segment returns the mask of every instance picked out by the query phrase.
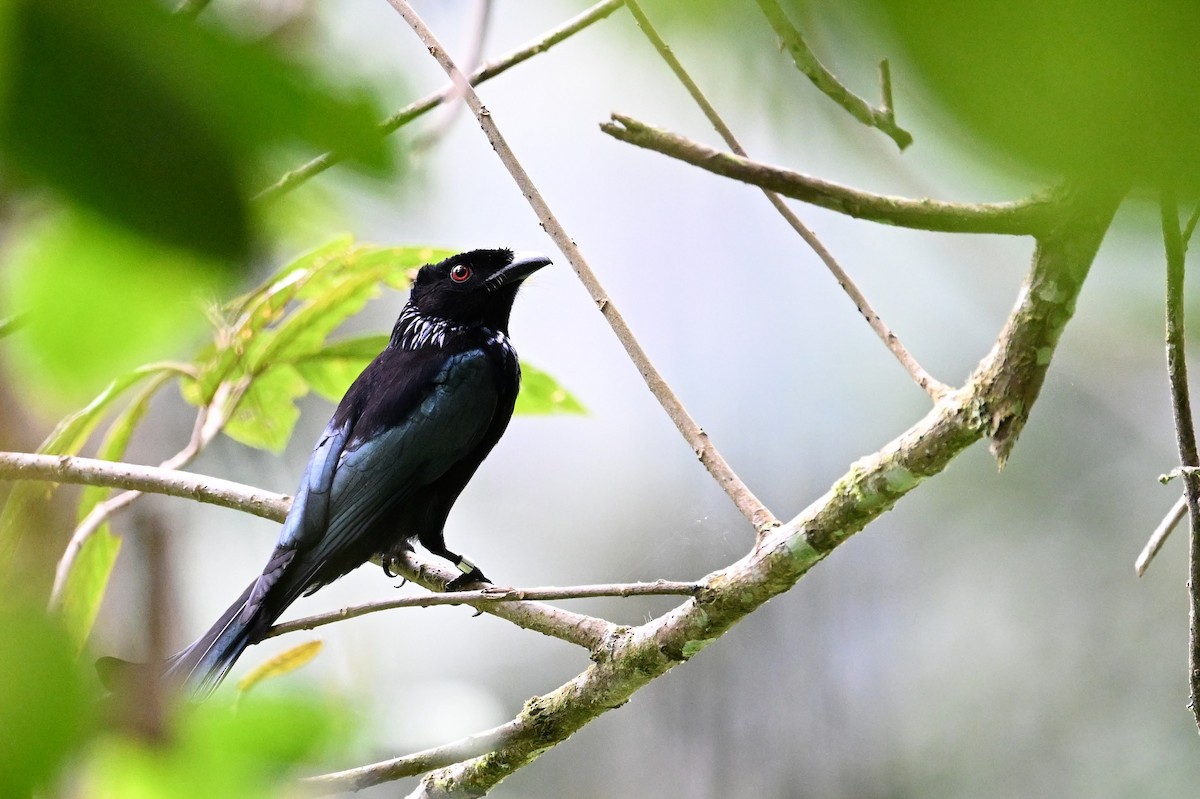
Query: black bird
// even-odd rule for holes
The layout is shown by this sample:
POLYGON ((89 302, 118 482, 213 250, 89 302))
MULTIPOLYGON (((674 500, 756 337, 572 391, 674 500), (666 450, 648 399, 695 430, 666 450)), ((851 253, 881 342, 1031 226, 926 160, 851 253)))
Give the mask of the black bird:
POLYGON ((443 528, 452 505, 508 426, 519 388, 520 367, 508 334, 509 315, 522 280, 551 262, 545 257, 498 249, 466 252, 420 269, 387 346, 357 378, 340 403, 314 449, 275 548, 262 573, 203 636, 168 661, 167 678, 189 684, 195 697, 210 694, 247 647, 259 642, 289 604, 344 575, 379 553, 385 566, 415 538, 427 551, 453 562, 462 573, 449 588, 488 580, 476 566, 444 545, 443 528))

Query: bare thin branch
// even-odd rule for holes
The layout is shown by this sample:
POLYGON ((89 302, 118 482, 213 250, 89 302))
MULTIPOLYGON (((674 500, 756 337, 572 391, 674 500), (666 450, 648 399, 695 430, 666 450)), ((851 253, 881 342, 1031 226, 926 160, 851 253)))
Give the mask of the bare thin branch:
MULTIPOLYGON (((1200 462, 1190 401, 1185 354, 1185 332, 1183 291, 1185 271, 1185 246, 1180 227, 1178 206, 1174 192, 1166 188, 1161 197, 1161 216, 1167 264, 1166 297, 1166 339, 1167 363, 1180 463, 1183 467, 1200 467, 1200 462)), ((1181 475, 1190 521, 1188 594, 1189 598, 1189 671, 1190 705, 1196 724, 1200 729, 1200 475, 1186 468, 1181 475)))
POLYGON ((1019 202, 972 204, 889 196, 870 193, 710 148, 673 133, 654 128, 625 115, 612 114, 613 122, 601 124, 602 131, 619 140, 661 153, 717 174, 853 217, 903 227, 940 232, 1038 235, 1046 231, 1058 202, 1054 196, 1036 196, 1019 202))
MULTIPOLYGON (((598 280, 578 248, 554 215, 499 131, 490 113, 472 88, 467 87, 465 98, 495 151, 534 210, 544 229, 567 259, 643 377, 647 385, 698 457, 758 533, 777 524, 777 520, 735 473, 654 366, 598 280)), ((453 81, 464 83, 465 79, 436 38, 406 0, 388 0, 411 27, 453 81)))
POLYGON ((62 483, 83 484, 162 494, 225 507, 280 522, 285 518, 290 502, 288 497, 263 491, 234 482, 183 471, 79 457, 0 452, 0 480, 41 480, 62 483))
POLYGON ((1172 507, 1153 532, 1135 562, 1135 571, 1138 577, 1143 576, 1148 567, 1171 533, 1187 513, 1187 501, 1185 496, 1181 496, 1172 507))
MULTIPOLYGON (((483 65, 468 78, 472 85, 479 85, 523 62, 546 51, 610 15, 622 6, 622 0, 605 0, 511 53, 483 65)), ((341 156, 332 152, 326 152, 286 173, 275 183, 259 192, 253 199, 260 200, 273 199, 295 188, 340 162, 341 156)), ((456 96, 456 91, 453 83, 397 111, 382 122, 379 127, 382 135, 388 135, 456 96)))
MULTIPOLYGON (((949 392, 949 387, 933 378, 916 360, 876 312, 850 277, 818 238, 786 204, 777 193, 764 188, 763 193, 775 209, 819 257, 880 339, 916 383, 932 397, 935 401, 949 392)), ((746 152, 727 125, 654 27, 636 0, 627 0, 626 4, 649 40, 732 151, 740 157, 748 157, 746 152)))
POLYGON ((876 108, 847 88, 822 64, 808 45, 800 31, 790 20, 776 0, 758 0, 758 5, 792 57, 797 69, 810 79, 817 88, 861 123, 876 128, 893 139, 901 151, 913 142, 912 135, 895 123, 891 94, 890 74, 882 64, 881 68, 887 76, 884 85, 884 108, 876 108))
POLYGON ((268 632, 267 638, 303 630, 307 630, 376 612, 400 608, 539 600, 557 600, 585 598, 678 595, 695 595, 702 587, 696 583, 657 580, 653 582, 603 584, 565 587, 511 588, 494 586, 478 590, 420 595, 362 604, 277 624, 268 632))

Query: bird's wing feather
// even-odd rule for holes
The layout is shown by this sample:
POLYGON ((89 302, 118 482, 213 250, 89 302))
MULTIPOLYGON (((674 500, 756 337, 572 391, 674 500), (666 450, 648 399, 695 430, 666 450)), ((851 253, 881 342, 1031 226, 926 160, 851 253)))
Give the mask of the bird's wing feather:
MULTIPOLYGON (((269 590, 287 574, 286 603, 306 589, 324 564, 360 544, 354 537, 364 534, 377 517, 441 475, 477 445, 490 426, 498 400, 493 367, 483 351, 472 350, 441 361, 442 367, 426 381, 407 379, 392 389, 411 394, 416 386, 425 388, 416 397, 392 398, 397 402, 409 399, 410 410, 395 424, 383 430, 372 430, 373 425, 361 415, 335 416, 315 449, 276 548, 241 614, 245 621, 260 607, 269 590), (292 565, 297 557, 304 563, 292 565)), ((324 583, 340 575, 334 574, 321 577, 324 583)))
POLYGON ((349 539, 375 520, 379 515, 438 478, 465 456, 479 443, 491 425, 498 399, 492 364, 482 351, 473 350, 450 358, 433 381, 423 399, 400 424, 362 442, 354 442, 344 450, 334 475, 331 490, 331 510, 328 528, 312 555, 318 557, 336 551, 349 543, 349 539))

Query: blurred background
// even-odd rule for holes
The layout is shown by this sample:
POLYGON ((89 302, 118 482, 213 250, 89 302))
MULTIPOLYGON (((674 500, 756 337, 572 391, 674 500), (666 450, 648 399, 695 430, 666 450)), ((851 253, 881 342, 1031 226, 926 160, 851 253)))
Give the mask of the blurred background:
MULTIPOLYGON (((1186 542, 1180 531, 1141 580, 1132 561, 1179 491, 1155 480, 1177 462, 1162 346, 1163 254, 1156 207, 1136 189, 1107 235, 1027 429, 1003 473, 978 444, 714 645, 501 784, 494 797, 722 796, 833 797, 1189 796, 1200 781, 1200 751, 1187 702, 1186 542)), ((930 402, 895 363, 818 260, 755 190, 606 137, 597 126, 616 111, 720 148, 720 142, 625 11, 480 87, 496 123, 667 379, 737 471, 780 519, 795 516, 848 469, 922 417, 930 402)), ((589 409, 587 416, 518 417, 451 514, 446 540, 503 585, 528 586, 698 578, 744 555, 754 535, 674 430, 465 109, 441 108, 387 140, 400 169, 390 181, 337 167, 270 205, 244 270, 190 292, 193 318, 161 357, 187 358, 205 340, 199 299, 231 295, 344 231, 363 241, 463 249, 500 246, 544 251, 557 261, 526 285, 511 330, 523 360, 550 373, 589 409)), ((901 155, 889 138, 852 120, 797 72, 756 6, 747 0, 680 8, 648 1, 645 9, 754 158, 877 193, 969 201, 1016 200, 1049 184, 1040 162, 992 143, 955 115, 880 11, 788 8, 818 54, 842 81, 875 103, 877 60, 891 58, 897 119, 916 139, 901 155)), ((386 612, 267 642, 248 651, 234 675, 309 637, 326 642, 319 658, 278 683, 347 709, 346 739, 311 771, 341 769, 435 745, 509 720, 528 698, 553 689, 588 665, 583 651, 460 607, 386 612)), ((990 347, 1014 301, 1034 248, 1031 238, 929 234, 862 222, 797 204, 797 209, 921 363, 942 381, 958 385, 990 347)), ((381 1, 216 0, 196 24, 264 40, 340 83, 369 86, 381 108, 392 109, 443 85, 445 77, 398 15, 381 1)), ((113 522, 120 533, 149 510, 165 523, 174 586, 170 650, 204 631, 261 567, 275 540, 277 524, 180 500, 153 498, 113 522)), ((103 374, 73 394, 34 380, 38 356, 15 333, 1 341, 0 440, 5 448, 32 450, 62 415, 104 387, 103 374)), ((333 405, 311 395, 283 457, 219 437, 189 469, 290 494, 333 405)), ((143 545, 128 537, 89 645, 90 654, 145 655, 143 545)), ((487 20, 484 57, 506 53, 586 8, 583 2, 497 2, 487 20)), ((169 391, 155 401, 126 458, 155 464, 186 442, 194 411, 169 391)), ((288 618, 395 595, 394 583, 369 566, 293 606, 288 618)), ((469 60, 480 19, 478 1, 415 3, 453 55, 469 60)), ((633 625, 669 610, 674 599, 574 600, 567 607, 633 625)), ((33 246, 28 229, 46 214, 39 200, 22 199, 1 222, 8 255, 33 246)), ((357 332, 389 330, 405 296, 389 290, 349 324, 357 332)), ((46 537, 45 583, 71 526, 68 506, 55 513, 59 538, 46 537)), ((271 155, 259 189, 313 150, 271 155)), ((367 797, 399 795, 412 780, 362 792, 367 797)))

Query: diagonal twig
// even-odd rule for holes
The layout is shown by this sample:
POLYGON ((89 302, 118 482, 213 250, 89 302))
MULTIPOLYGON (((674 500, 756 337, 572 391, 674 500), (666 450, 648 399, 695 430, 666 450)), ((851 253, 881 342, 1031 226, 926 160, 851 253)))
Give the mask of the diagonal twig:
MULTIPOLYGON (((605 18, 621 7, 623 0, 604 0, 552 30, 507 55, 483 65, 468 78, 472 85, 479 85, 540 54, 605 18)), ((333 152, 326 152, 291 170, 254 196, 254 200, 267 200, 277 198, 340 162, 342 156, 333 152)), ((388 135, 458 95, 453 83, 397 111, 382 122, 379 127, 381 135, 388 135)))
POLYGON ((1157 555, 1166 540, 1187 513, 1187 501, 1185 495, 1180 497, 1160 522, 1151 535, 1135 562, 1135 571, 1138 577, 1143 576, 1149 565, 1157 555))
POLYGON ((876 108, 847 88, 822 64, 808 45, 799 29, 792 23, 776 0, 757 0, 759 7, 791 56, 796 66, 817 88, 861 123, 879 130, 892 139, 902 151, 913 142, 911 133, 896 125, 892 99, 890 71, 885 60, 881 65, 881 79, 883 98, 883 108, 876 108))
MULTIPOLYGON (((1173 189, 1163 190, 1160 207, 1167 266, 1166 295, 1166 343, 1168 372, 1180 462, 1183 467, 1200 467, 1200 460, 1190 402, 1185 355, 1185 335, 1183 291, 1185 267, 1185 246, 1180 227, 1177 202, 1173 189)), ((1189 672, 1190 706, 1196 722, 1200 728, 1200 474, 1184 468, 1182 477, 1190 521, 1189 558, 1189 672)))
MULTIPOLYGON (((771 190, 763 188, 763 193, 777 211, 819 257, 883 343, 917 384, 936 401, 950 391, 949 387, 933 378, 916 360, 876 312, 856 285, 821 241, 786 204, 780 196, 771 190)), ((648 19, 637 0, 626 0, 626 5, 651 43, 680 81, 728 146, 735 154, 744 158, 749 157, 732 132, 648 19)), ((890 87, 890 80, 884 83, 890 87)))
POLYGON ((389 4, 398 11, 454 82, 465 88, 464 98, 478 120, 493 148, 535 212, 544 229, 565 256, 654 395, 703 464, 745 517, 750 520, 758 535, 779 522, 737 475, 712 443, 708 435, 691 416, 655 367, 598 280, 580 251, 550 209, 499 131, 490 113, 431 31, 406 0, 388 0, 389 4))

